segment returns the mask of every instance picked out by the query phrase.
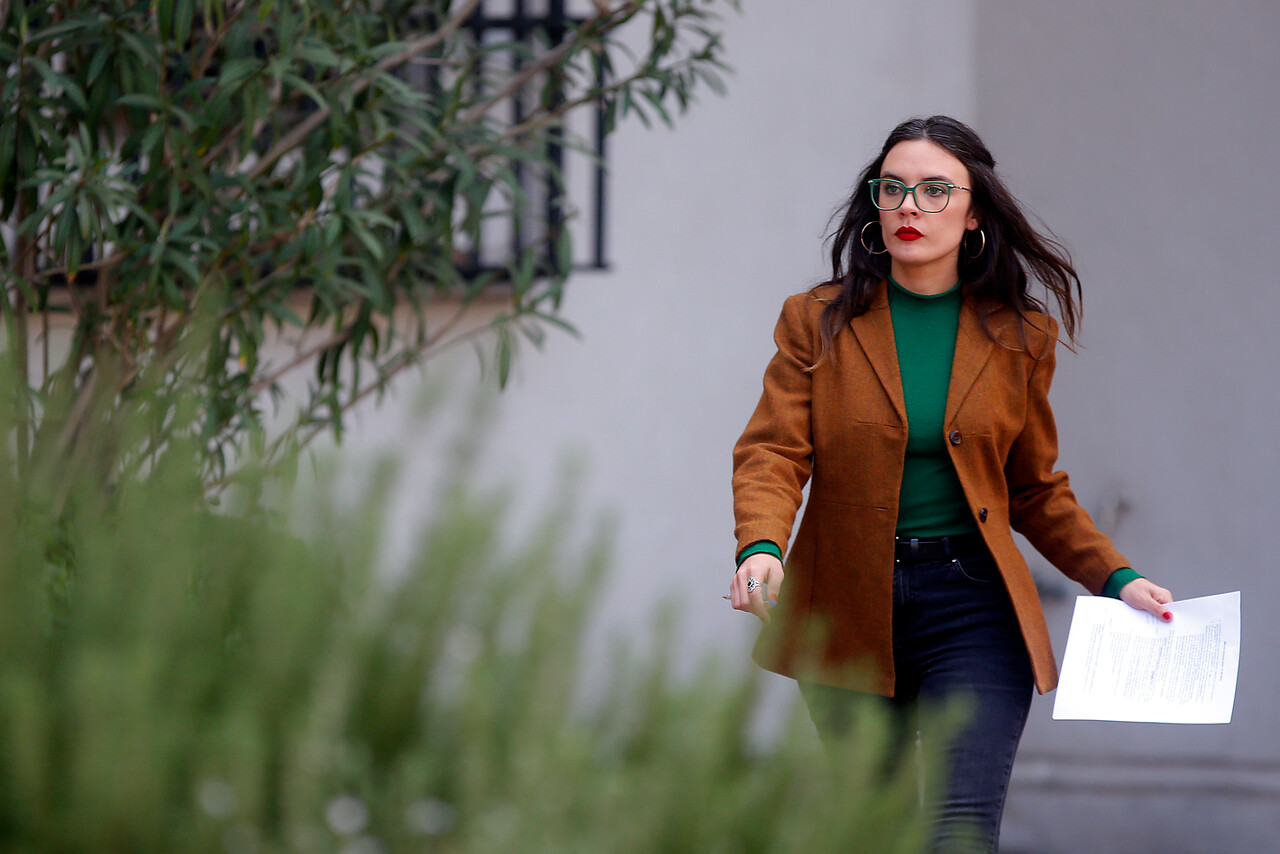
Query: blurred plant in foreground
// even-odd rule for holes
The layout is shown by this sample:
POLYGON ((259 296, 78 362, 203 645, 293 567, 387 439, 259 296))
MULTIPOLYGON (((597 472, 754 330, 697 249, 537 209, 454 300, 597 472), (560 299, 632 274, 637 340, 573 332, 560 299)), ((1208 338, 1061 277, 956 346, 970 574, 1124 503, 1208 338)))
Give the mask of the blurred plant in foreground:
POLYGON ((607 561, 606 536, 573 555, 561 548, 572 500, 550 509, 534 537, 511 548, 501 500, 475 491, 464 447, 442 479, 407 572, 393 579, 378 570, 390 477, 377 478, 360 501, 337 502, 323 484, 310 491, 306 544, 254 503, 212 514, 204 501, 197 452, 174 442, 146 477, 119 483, 107 494, 95 479, 71 497, 63 523, 41 512, 33 484, 15 482, 10 459, 0 469, 0 759, 0 851, 123 854, 194 852, 733 852, 918 851, 924 838, 916 807, 919 769, 914 761, 897 762, 889 779, 881 779, 884 722, 868 707, 858 744, 829 764, 796 709, 767 744, 750 736, 759 694, 758 680, 707 661, 682 680, 669 673, 670 655, 642 663, 620 655, 605 684, 583 687, 583 640, 607 561))

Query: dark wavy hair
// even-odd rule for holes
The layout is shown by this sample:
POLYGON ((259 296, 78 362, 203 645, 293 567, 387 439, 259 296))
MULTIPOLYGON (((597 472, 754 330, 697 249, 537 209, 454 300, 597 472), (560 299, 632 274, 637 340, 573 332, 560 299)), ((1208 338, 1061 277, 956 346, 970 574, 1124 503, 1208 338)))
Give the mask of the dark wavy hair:
POLYGON ((1060 323, 1070 342, 1074 343, 1080 315, 1082 295, 1080 281, 1066 249, 1054 238, 1037 232, 995 170, 995 160, 977 134, 964 123, 944 115, 906 120, 891 131, 878 156, 862 171, 849 201, 836 215, 841 223, 831 236, 832 277, 822 285, 839 285, 839 294, 825 306, 821 320, 822 356, 819 363, 830 353, 835 335, 868 308, 880 282, 889 276, 890 256, 868 252, 860 238, 866 223, 879 221, 879 212, 872 202, 868 181, 879 176, 887 153, 900 142, 923 139, 935 143, 960 160, 969 171, 972 204, 985 234, 985 246, 976 258, 970 257, 966 238, 959 254, 959 271, 962 293, 974 299, 984 330, 1000 345, 987 323, 990 313, 1002 306, 1014 310, 1020 319, 1019 330, 1023 347, 1027 341, 1028 311, 1047 313, 1046 304, 1030 293, 1028 271, 1056 301, 1060 323))

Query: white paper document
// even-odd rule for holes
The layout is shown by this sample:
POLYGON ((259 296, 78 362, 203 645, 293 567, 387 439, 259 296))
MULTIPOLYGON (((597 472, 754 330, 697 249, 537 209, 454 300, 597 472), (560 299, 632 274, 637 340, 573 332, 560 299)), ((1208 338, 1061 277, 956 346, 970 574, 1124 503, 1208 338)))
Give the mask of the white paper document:
POLYGON ((1054 706, 1053 718, 1175 723, 1230 723, 1234 703, 1240 648, 1240 592, 1235 592, 1175 602, 1168 606, 1173 621, 1167 623, 1112 598, 1080 595, 1076 602, 1054 706))

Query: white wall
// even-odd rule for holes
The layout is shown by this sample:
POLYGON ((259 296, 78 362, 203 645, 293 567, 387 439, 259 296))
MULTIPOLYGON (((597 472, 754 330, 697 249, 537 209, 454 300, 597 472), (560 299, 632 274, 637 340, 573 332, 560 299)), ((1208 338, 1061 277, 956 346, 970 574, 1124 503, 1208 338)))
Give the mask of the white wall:
MULTIPOLYGON (((1280 513, 1280 450, 1275 439, 1280 397, 1274 366, 1280 361, 1280 291, 1275 280, 1277 228, 1270 201, 1280 197, 1274 140, 1280 135, 1280 5, 1269 0, 1031 3, 1020 0, 983 0, 977 13, 977 120, 1013 187, 1071 246, 1085 282, 1084 350, 1060 359, 1053 397, 1062 437, 1062 460, 1087 507, 1097 508, 1119 497, 1126 505, 1112 536, 1134 565, 1184 598, 1237 589, 1243 592, 1243 648, 1235 717, 1231 726, 1201 727, 1051 722, 1051 696, 1037 701, 1019 759, 1006 822, 1006 842, 1027 851, 1274 851, 1280 831, 1280 737, 1274 725, 1280 674, 1268 654, 1280 641, 1270 613, 1280 591, 1270 539, 1280 513), (1136 813, 1159 820, 1133 826, 1136 813)), ((1075 592, 1046 609, 1060 655, 1075 592)))

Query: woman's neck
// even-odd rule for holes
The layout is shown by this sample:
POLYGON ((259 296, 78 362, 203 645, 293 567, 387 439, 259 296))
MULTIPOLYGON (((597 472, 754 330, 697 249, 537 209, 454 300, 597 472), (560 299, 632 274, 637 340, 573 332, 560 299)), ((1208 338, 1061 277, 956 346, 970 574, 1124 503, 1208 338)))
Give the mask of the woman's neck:
POLYGON ((944 293, 952 289, 959 280, 958 268, 953 259, 945 259, 953 262, 918 266, 901 265, 896 260, 891 262, 890 275, 903 288, 917 294, 926 295, 935 295, 944 293))

